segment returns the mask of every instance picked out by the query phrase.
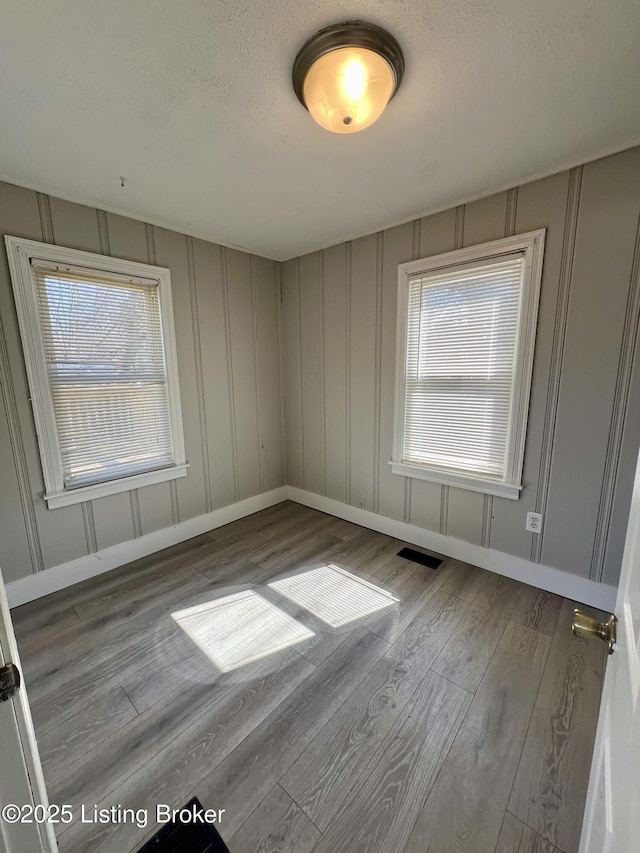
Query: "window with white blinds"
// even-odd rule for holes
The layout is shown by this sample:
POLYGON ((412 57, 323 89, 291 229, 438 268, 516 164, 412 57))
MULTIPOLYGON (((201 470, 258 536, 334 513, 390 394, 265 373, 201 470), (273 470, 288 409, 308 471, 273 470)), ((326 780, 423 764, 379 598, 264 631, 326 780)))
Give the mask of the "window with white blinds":
POLYGON ((541 264, 541 236, 537 235, 509 252, 517 238, 401 266, 399 301, 400 306, 396 429, 393 468, 394 472, 515 498, 521 487, 521 475, 541 264))
POLYGON ((186 474, 177 384, 168 270, 49 246, 31 244, 13 258, 18 266, 13 277, 22 335, 30 342, 25 351, 45 477, 46 499, 50 508, 186 474))
POLYGON ((141 282, 103 277, 89 272, 74 272, 34 265, 36 294, 46 367, 55 418, 65 489, 122 477, 172 465, 174 460, 159 300, 157 282, 141 282))

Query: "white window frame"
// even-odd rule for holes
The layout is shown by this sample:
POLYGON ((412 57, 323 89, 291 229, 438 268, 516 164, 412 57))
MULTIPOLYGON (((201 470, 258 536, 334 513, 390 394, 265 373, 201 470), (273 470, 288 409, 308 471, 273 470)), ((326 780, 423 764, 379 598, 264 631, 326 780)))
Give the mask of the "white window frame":
POLYGON ((5 240, 28 379, 45 485, 44 499, 49 510, 186 476, 188 467, 185 454, 171 290, 170 269, 14 237, 6 236, 5 240), (65 489, 53 404, 50 391, 36 298, 32 260, 75 268, 82 267, 93 273, 102 273, 154 282, 158 288, 167 378, 167 387, 174 452, 174 464, 169 467, 71 489, 65 489))
POLYGON ((392 473, 511 499, 518 499, 522 488, 522 474, 535 342, 546 228, 402 264, 398 268, 398 310, 393 451, 390 463, 392 473), (431 468, 402 461, 404 429, 406 359, 407 353, 408 299, 410 281, 419 275, 447 271, 477 262, 499 261, 504 256, 524 251, 525 266, 515 365, 515 379, 511 406, 505 478, 499 479, 431 468))

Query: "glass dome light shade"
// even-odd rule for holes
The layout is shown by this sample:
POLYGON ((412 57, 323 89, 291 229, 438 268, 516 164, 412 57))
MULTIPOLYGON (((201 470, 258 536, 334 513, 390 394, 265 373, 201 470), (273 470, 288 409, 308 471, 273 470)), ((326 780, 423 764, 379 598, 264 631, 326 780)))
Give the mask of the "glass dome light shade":
POLYGON ((353 133, 368 127, 380 116, 394 92, 396 85, 396 78, 393 70, 384 57, 372 50, 360 47, 341 47, 324 54, 313 63, 306 74, 302 88, 305 105, 317 123, 328 130, 339 133, 353 133))

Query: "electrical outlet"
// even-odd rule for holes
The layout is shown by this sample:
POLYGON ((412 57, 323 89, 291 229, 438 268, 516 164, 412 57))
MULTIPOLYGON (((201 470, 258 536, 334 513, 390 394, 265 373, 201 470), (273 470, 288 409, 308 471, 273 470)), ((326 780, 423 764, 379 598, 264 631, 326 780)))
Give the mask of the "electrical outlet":
POLYGON ((543 519, 543 514, 539 513, 532 512, 528 512, 526 520, 526 530, 530 532, 537 533, 541 533, 542 529, 543 519))

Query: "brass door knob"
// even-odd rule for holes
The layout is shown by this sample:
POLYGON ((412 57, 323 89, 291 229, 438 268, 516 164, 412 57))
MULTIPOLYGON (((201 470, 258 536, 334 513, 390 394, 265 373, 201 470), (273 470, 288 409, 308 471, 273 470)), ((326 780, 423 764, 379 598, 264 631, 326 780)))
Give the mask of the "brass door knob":
POLYGON ((616 616, 612 614, 606 622, 599 622, 596 618, 585 612, 575 608, 573 613, 572 628, 573 634, 578 637, 587 638, 599 637, 607 643, 608 653, 611 654, 615 651, 616 638, 617 620, 616 616))

